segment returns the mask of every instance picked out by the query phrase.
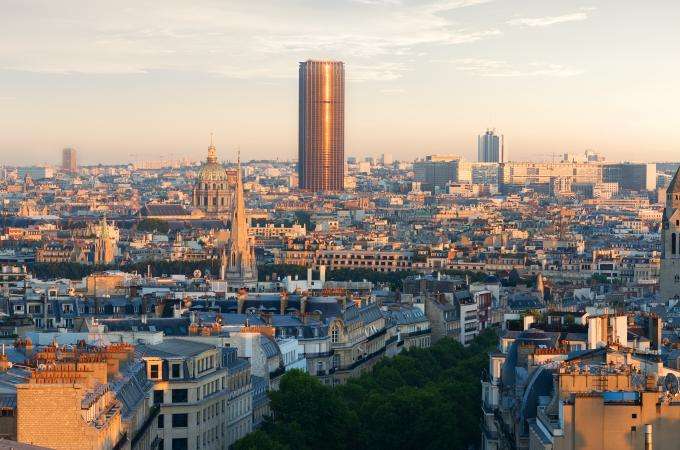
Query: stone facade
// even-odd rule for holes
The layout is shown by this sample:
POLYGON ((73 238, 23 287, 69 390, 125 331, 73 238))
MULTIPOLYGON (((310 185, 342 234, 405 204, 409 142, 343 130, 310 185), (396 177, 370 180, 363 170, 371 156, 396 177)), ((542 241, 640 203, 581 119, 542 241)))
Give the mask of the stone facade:
POLYGON ((679 169, 668 188, 666 192, 666 202, 662 222, 662 232, 661 230, 663 248, 660 271, 660 291, 662 300, 675 299, 680 298, 680 182, 679 169))

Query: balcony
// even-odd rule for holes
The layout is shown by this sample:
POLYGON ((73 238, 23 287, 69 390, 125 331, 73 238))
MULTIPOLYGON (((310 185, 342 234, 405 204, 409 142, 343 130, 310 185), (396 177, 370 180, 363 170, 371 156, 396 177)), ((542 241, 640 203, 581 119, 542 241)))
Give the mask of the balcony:
POLYGON ((429 334, 431 334, 431 330, 432 329, 428 328, 426 329, 420 330, 404 333, 402 335, 403 338, 406 338, 418 336, 429 334))

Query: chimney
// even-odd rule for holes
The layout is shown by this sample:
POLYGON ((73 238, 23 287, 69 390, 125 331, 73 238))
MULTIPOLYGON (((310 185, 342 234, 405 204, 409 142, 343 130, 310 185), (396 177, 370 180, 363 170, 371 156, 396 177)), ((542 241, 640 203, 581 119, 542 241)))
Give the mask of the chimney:
POLYGON ((308 290, 311 289, 312 283, 312 269, 313 268, 309 267, 307 269, 307 288, 308 290))
POLYGON ((320 276, 320 280, 322 285, 325 283, 326 279, 326 267, 325 265, 321 265, 319 266, 320 276))
POLYGON ((284 290, 283 289, 280 293, 280 314, 285 316, 285 312, 287 308, 288 302, 288 293, 284 290))
POLYGON ((300 314, 303 318, 306 314, 307 300, 307 296, 304 294, 303 294, 300 300, 300 314))
POLYGON ((653 450, 652 429, 652 425, 650 424, 646 424, 645 427, 645 433, 644 431, 645 439, 645 450, 653 450))

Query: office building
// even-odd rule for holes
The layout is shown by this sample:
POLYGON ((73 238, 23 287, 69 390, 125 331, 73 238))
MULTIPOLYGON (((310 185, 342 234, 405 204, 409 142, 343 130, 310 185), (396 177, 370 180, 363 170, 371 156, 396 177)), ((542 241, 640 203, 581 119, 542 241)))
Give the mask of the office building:
POLYGON ((475 163, 471 163, 471 182, 474 184, 490 185, 497 186, 499 178, 499 163, 491 163, 477 162, 475 163))
POLYGON ((639 191, 653 191, 656 187, 656 164, 652 163, 635 163, 625 162, 623 163, 607 164, 603 165, 602 174, 604 182, 618 183, 620 190, 639 191))
POLYGON ((76 149, 68 147, 62 150, 62 171, 70 173, 77 173, 77 154, 76 149))
POLYGON ((498 163, 504 161, 504 139, 502 135, 497 134, 496 130, 487 129, 485 133, 478 136, 478 162, 494 162, 498 163))
POLYGON ((28 176, 31 180, 36 180, 49 179, 53 178, 54 174, 52 167, 44 166, 30 166, 28 167, 19 167, 17 170, 18 177, 23 180, 28 176))
POLYGON ((298 167, 300 188, 315 191, 340 191, 344 189, 344 63, 336 61, 310 61, 300 62, 299 73, 299 152, 298 167))
POLYGON ((470 182, 471 175, 470 170, 470 164, 463 160, 460 156, 454 155, 428 155, 424 159, 414 162, 413 169, 414 167, 415 180, 426 185, 443 188, 451 182, 470 182))
POLYGON ((551 185, 557 177, 564 182, 574 183, 602 183, 602 165, 597 163, 561 162, 508 162, 500 164, 499 175, 500 189, 504 192, 510 192, 528 187, 547 193, 551 191, 551 185))

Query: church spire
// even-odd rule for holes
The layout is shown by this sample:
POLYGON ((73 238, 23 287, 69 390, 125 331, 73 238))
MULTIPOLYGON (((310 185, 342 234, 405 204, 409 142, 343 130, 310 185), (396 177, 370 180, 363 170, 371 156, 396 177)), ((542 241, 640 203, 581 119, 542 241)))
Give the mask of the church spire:
POLYGON ((231 221, 231 230, 228 243, 227 242, 228 252, 227 259, 223 263, 222 271, 224 274, 224 279, 236 284, 234 287, 241 287, 247 283, 253 283, 257 282, 257 273, 256 262, 253 250, 248 239, 248 227, 246 213, 243 187, 242 170, 240 160, 240 150, 237 155, 237 164, 238 164, 231 221))
POLYGON ((210 132, 210 145, 208 149, 208 153, 207 162, 210 163, 217 163, 217 158, 216 149, 214 145, 214 133, 210 132))

